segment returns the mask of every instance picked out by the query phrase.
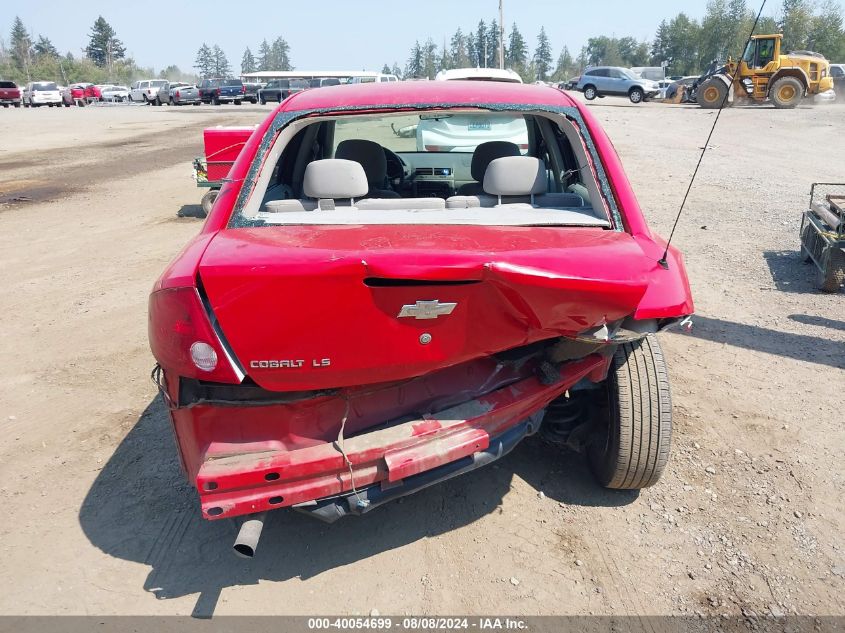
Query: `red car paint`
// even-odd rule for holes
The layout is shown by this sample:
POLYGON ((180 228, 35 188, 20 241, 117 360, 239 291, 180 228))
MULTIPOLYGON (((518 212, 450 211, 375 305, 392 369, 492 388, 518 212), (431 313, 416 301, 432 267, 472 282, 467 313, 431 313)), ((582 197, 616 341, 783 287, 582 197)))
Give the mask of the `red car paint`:
POLYGON ((199 493, 205 518, 223 518, 308 502, 372 485, 386 486, 477 453, 583 379, 599 382, 607 376, 608 356, 595 353, 558 365, 559 377, 550 382, 537 378, 538 361, 504 362, 493 355, 532 343, 578 336, 596 325, 620 319, 676 319, 694 312, 681 255, 669 248, 666 267, 659 264, 665 243, 650 232, 614 148, 589 111, 560 91, 545 87, 487 82, 416 82, 323 88, 299 93, 286 100, 254 131, 239 153, 204 227, 156 282, 150 301, 150 345, 163 370, 162 389, 168 401, 183 468, 199 493), (441 108, 469 103, 575 107, 584 121, 610 185, 625 230, 564 227, 453 226, 276 226, 228 228, 238 194, 252 164, 259 159, 261 141, 277 114, 296 111, 343 113, 343 108, 408 109, 408 104, 441 108), (261 392, 264 402, 220 402, 185 397, 185 389, 199 379, 221 386, 242 384, 261 392), (426 321, 396 319, 399 307, 429 295, 459 304, 449 318, 426 321), (210 344, 218 354, 218 367, 209 375, 192 365, 189 348, 193 340, 210 344), (340 425, 344 424, 345 456, 336 448, 340 425), (424 280, 430 286, 408 285, 405 280, 424 280), (214 331, 221 332, 231 349, 223 346, 214 331), (429 334, 432 342, 422 346, 420 335, 429 334))

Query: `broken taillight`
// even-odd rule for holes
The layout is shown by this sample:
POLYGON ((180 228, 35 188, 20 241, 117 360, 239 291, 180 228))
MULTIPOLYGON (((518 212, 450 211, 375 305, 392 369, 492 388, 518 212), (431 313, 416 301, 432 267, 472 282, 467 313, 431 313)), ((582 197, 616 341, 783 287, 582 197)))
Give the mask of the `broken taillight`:
POLYGON ((207 316, 198 292, 195 288, 183 287, 156 291, 150 296, 148 325, 151 350, 159 364, 177 375, 224 383, 240 383, 243 377, 225 351, 207 316))

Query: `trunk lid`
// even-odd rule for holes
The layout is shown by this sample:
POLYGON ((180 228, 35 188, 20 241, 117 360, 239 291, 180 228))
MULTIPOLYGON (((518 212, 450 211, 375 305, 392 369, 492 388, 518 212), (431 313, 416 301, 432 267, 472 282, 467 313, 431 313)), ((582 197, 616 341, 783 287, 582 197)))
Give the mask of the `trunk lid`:
POLYGON ((358 226, 290 226, 224 230, 217 234, 204 254, 199 271, 200 284, 222 333, 248 376, 265 389, 288 391, 332 388, 404 379, 542 339, 578 333, 605 322, 622 318, 635 310, 646 289, 646 272, 657 264, 646 258, 632 237, 625 233, 593 228, 452 226, 358 226))

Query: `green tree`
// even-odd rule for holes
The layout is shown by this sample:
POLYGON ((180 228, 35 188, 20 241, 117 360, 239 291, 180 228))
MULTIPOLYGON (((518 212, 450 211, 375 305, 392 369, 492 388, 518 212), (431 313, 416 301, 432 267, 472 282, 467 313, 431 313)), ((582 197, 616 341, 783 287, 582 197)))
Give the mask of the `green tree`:
POLYGON ((242 74, 255 72, 257 67, 255 58, 249 47, 247 47, 244 52, 242 57, 241 66, 241 72, 242 74))
POLYGON ((12 27, 10 40, 11 50, 11 57, 13 65, 18 70, 26 77, 27 81, 31 81, 31 70, 33 54, 32 40, 30 35, 20 18, 16 16, 12 27))
POLYGON ((826 0, 818 8, 819 13, 812 18, 809 31, 809 47, 813 50, 822 54, 829 60, 837 62, 845 58, 845 32, 843 32, 843 17, 841 8, 832 0, 826 0))
POLYGON ((732 44, 735 26, 729 14, 727 5, 725 0, 710 0, 707 5, 705 15, 702 21, 702 32, 701 43, 702 63, 706 65, 713 60, 725 60, 730 53, 729 49, 732 44))
POLYGON ((680 13, 668 23, 666 33, 666 42, 661 59, 653 59, 656 65, 664 61, 669 61, 669 75, 688 75, 697 74, 702 68, 702 59, 700 51, 700 43, 703 39, 702 30, 697 21, 690 19, 685 13, 680 13))
POLYGON ((219 46, 215 44, 212 51, 213 75, 217 77, 228 77, 231 73, 231 69, 227 58, 223 50, 219 46))
POLYGON ((115 61, 125 58, 125 48, 122 42, 117 38, 114 30, 102 16, 99 16, 93 26, 89 35, 89 43, 86 49, 86 54, 97 66, 111 70, 115 61))
POLYGON ((660 65, 663 61, 667 61, 670 56, 669 50, 670 46, 669 33, 669 25, 665 19, 660 22, 650 50, 651 60, 652 65, 660 65))
POLYGON ((516 72, 526 80, 528 60, 529 53, 527 43, 515 23, 513 23, 510 32, 508 42, 506 60, 506 66, 516 72))
POLYGON ((438 71, 438 63, 437 46, 431 38, 428 38, 425 43, 422 50, 422 75, 432 80, 438 71))
POLYGON ((203 43, 197 53, 194 66, 200 78, 208 78, 214 74, 214 64, 215 62, 214 55, 211 48, 205 43, 203 43))
POLYGON ((391 73, 400 79, 403 79, 403 73, 401 69, 398 65, 398 63, 394 62, 393 67, 392 65, 391 73))
POLYGON ((476 59, 472 60, 474 66, 479 67, 486 67, 487 51, 486 52, 487 43, 487 29, 483 20, 480 20, 477 27, 474 39, 474 47, 476 59))
POLYGON ((807 48, 813 17, 811 6, 808 0, 784 0, 782 7, 782 17, 780 25, 783 33, 782 47, 783 51, 799 50, 807 48))
POLYGON ((454 68, 465 68, 470 66, 470 61, 467 49, 467 45, 466 38, 459 27, 451 38, 450 45, 450 59, 451 63, 454 68))
POLYGON ((558 58, 556 66, 551 78, 552 81, 557 82, 561 82, 566 80, 575 74, 576 68, 575 62, 567 46, 564 46, 558 58))
POLYGON ((537 79, 541 81, 546 81, 551 71, 553 60, 551 46, 547 35, 542 25, 537 38, 537 45, 533 59, 537 79))
POLYGON ((406 78, 419 78, 424 76, 423 59, 423 51, 418 40, 417 40, 412 48, 410 56, 406 65, 404 74, 406 78))
POLYGON ((485 39, 487 51, 486 60, 486 67, 499 68, 499 51, 500 29, 497 20, 493 19, 488 26, 485 39))
POLYGON ((36 55, 41 56, 59 57, 60 53, 52 43, 50 39, 39 34, 38 40, 34 46, 34 51, 36 55))
POLYGON ((274 41, 271 48, 272 56, 274 67, 269 69, 270 70, 288 71, 293 70, 290 57, 290 46, 283 37, 277 37, 274 41))
POLYGON ((258 71, 266 71, 271 70, 272 62, 272 51, 266 39, 264 39, 260 45, 258 51, 258 71))

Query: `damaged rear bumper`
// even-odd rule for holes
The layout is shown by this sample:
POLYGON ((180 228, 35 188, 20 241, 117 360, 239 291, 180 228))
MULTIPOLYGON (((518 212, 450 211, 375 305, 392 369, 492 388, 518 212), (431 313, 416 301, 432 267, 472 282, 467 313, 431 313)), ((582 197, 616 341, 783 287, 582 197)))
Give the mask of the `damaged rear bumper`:
POLYGON ((200 494, 203 516, 209 519, 225 518, 291 506, 330 522, 347 514, 361 514, 381 504, 482 466, 506 454, 524 437, 536 431, 542 410, 554 399, 583 379, 602 380, 606 372, 607 358, 596 353, 584 358, 560 364, 553 383, 530 376, 434 414, 347 438, 341 443, 327 442, 294 450, 279 450, 218 457, 204 461, 198 471, 195 482, 200 494))

